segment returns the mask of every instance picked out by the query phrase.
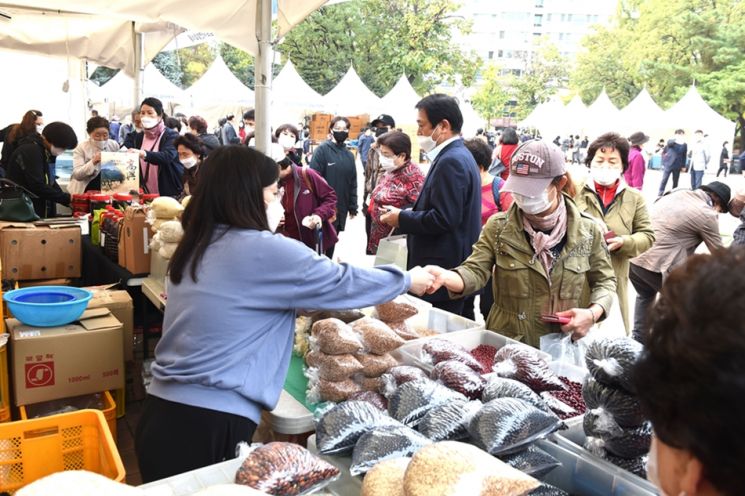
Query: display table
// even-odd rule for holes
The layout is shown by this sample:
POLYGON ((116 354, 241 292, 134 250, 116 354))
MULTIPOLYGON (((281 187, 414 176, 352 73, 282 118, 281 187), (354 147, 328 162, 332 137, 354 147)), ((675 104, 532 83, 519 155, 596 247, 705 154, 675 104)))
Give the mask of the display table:
POLYGON ((163 281, 149 277, 148 277, 143 280, 142 287, 142 293, 160 312, 164 312, 166 304, 165 291, 163 281))

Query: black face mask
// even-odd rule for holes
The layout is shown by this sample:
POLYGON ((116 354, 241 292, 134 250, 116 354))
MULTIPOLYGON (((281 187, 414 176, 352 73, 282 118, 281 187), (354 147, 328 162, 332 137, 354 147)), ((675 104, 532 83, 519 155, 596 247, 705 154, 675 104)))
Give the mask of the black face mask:
POLYGON ((333 131, 333 136, 335 141, 340 144, 345 142, 348 137, 349 133, 346 131, 333 131))
POLYGON ((388 132, 389 130, 389 128, 385 127, 378 127, 380 128, 376 128, 375 135, 377 137, 378 137, 388 132))

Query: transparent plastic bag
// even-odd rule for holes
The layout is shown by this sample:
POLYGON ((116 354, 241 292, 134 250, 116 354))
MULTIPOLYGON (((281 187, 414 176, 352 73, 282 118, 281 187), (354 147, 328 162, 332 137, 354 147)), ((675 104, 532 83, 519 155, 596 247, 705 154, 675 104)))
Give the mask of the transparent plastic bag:
POLYGON ((354 332, 350 326, 338 319, 326 319, 315 322, 311 329, 311 348, 331 355, 348 354, 353 354, 363 351, 363 345, 358 335, 354 332))
POLYGON ((541 398, 545 400, 550 407, 562 420, 584 414, 587 410, 582 394, 583 383, 574 381, 566 377, 560 376, 560 380, 566 385, 567 389, 559 391, 547 391, 540 394, 541 398))
POLYGON ((479 411, 483 404, 479 400, 473 401, 456 400, 439 405, 429 410, 424 416, 418 426, 419 432, 432 441, 455 440, 459 440, 468 437, 468 426, 472 417, 479 411))
POLYGON ((519 452, 533 442, 546 436, 564 425, 556 415, 539 409, 531 404, 519 399, 511 398, 498 398, 484 405, 472 419, 469 425, 469 432, 472 438, 489 453, 496 456, 519 452))
POLYGON ((310 351, 305 357, 306 362, 309 367, 317 369, 319 378, 331 381, 341 381, 349 378, 355 374, 363 370, 363 366, 354 355, 349 354, 337 355, 329 355, 319 351, 310 351))
POLYGON ((384 396, 388 397, 395 392, 398 387, 407 382, 418 380, 429 380, 427 373, 421 369, 417 367, 405 365, 401 365, 390 368, 382 377, 381 392, 384 396))
POLYGON ((354 476, 365 473, 374 467, 377 463, 392 459, 411 456, 424 446, 432 442, 416 431, 404 425, 397 425, 376 427, 361 436, 355 446, 350 467, 350 474, 354 476))
POLYGON ((513 454, 500 457, 503 461, 512 467, 536 478, 541 478, 563 464, 554 457, 539 448, 535 446, 529 446, 527 449, 513 454))
POLYGON ((379 393, 372 391, 364 391, 352 394, 349 398, 349 400, 356 401, 365 401, 371 404, 380 410, 387 413, 387 399, 379 393))
POLYGON ((378 318, 382 321, 388 323, 395 323, 402 322, 418 314, 418 309, 412 304, 402 301, 394 301, 396 300, 375 306, 375 311, 378 318))
POLYGON ((384 391, 384 384, 383 376, 379 377, 367 377, 363 374, 357 374, 351 378, 357 383, 364 392, 372 392, 379 393, 384 391))
POLYGON ((362 366, 361 372, 367 377, 378 377, 385 373, 390 369, 398 364, 397 360, 387 353, 382 355, 360 353, 355 356, 362 366))
POLYGON ((621 427, 637 427, 643 424, 646 420, 642 412, 638 399, 622 390, 606 386, 595 380, 592 376, 588 376, 583 386, 583 398, 587 407, 597 418, 598 424, 595 429, 601 432, 614 432, 613 423, 621 427))
POLYGON ((544 411, 552 411, 543 399, 526 385, 521 382, 511 379, 504 378, 497 375, 491 375, 488 379, 482 394, 482 402, 487 403, 498 398, 505 398, 507 397, 520 399, 525 401, 544 411))
POLYGON ((399 423, 393 419, 389 415, 367 401, 356 401, 350 400, 332 407, 319 418, 316 428, 316 442, 319 453, 324 454, 331 454, 344 452, 352 449, 361 435, 377 426, 388 425, 398 425, 399 423))
POLYGON ((317 457, 304 448, 296 444, 281 442, 273 442, 268 444, 253 447, 237 472, 235 478, 236 484, 248 486, 268 494, 287 496, 292 496, 308 494, 321 488, 340 476, 340 470, 333 465, 317 457))
POLYGON ((438 338, 429 339, 422 347, 421 354, 421 359, 423 363, 435 365, 443 361, 454 360, 464 363, 475 371, 481 373, 482 368, 479 362, 463 347, 457 343, 449 340, 438 338))
POLYGON ((624 337, 608 338, 595 340, 588 348, 585 358, 587 367, 591 375, 599 382, 607 386, 624 389, 626 391, 633 393, 632 375, 631 371, 643 348, 641 344, 632 338, 624 337))
POLYGON ((538 354, 536 350, 524 345, 505 345, 495 355, 493 370, 498 376, 517 380, 525 384, 537 393, 552 390, 562 390, 566 387, 556 374, 550 369, 548 363, 538 354))
POLYGON ((404 491, 407 496, 447 496, 458 495, 491 496, 522 495, 541 485, 537 480, 519 471, 472 445, 454 441, 442 441, 425 446, 414 455, 409 463, 404 480, 404 491))
POLYGON ((546 483, 542 483, 539 487, 530 492, 525 495, 528 496, 570 496, 570 494, 565 491, 561 489, 546 483))
POLYGON ((646 469, 647 463, 647 457, 645 456, 627 459, 628 458, 617 457, 606 451, 603 451, 600 457, 606 460, 614 465, 627 471, 644 479, 648 478, 646 469))
POLYGON ((334 311, 320 310, 315 310, 303 313, 312 319, 312 323, 322 320, 329 319, 338 319, 345 323, 350 323, 364 317, 364 314, 360 310, 352 309, 348 310, 338 310, 334 311))
POLYGON ((390 327, 398 336, 407 341, 420 338, 421 337, 417 331, 411 326, 407 322, 402 322, 387 323, 390 327))
POLYGON ((604 449, 612 455, 624 458, 635 458, 648 454, 651 446, 652 428, 650 423, 648 422, 637 428, 623 428, 615 435, 600 434, 592 430, 592 422, 586 430, 586 439, 585 448, 598 456, 603 456, 601 449, 604 449))
POLYGON ((438 405, 460 399, 465 400, 463 395, 431 380, 408 382, 402 385, 389 397, 389 413, 392 417, 409 426, 416 426, 428 411, 438 405))
POLYGON ((387 325, 379 320, 367 317, 355 321, 351 325, 353 330, 357 332, 367 351, 373 354, 380 355, 384 355, 396 349, 406 342, 400 337, 387 325))
POLYGON ((361 386, 351 379, 339 381, 328 381, 319 377, 317 369, 312 368, 306 370, 305 375, 309 378, 308 387, 306 398, 309 403, 317 403, 326 401, 333 402, 341 402, 346 400, 353 394, 362 391, 361 386))
POLYGON ((571 364, 582 368, 586 368, 585 356, 590 343, 587 337, 574 341, 571 333, 550 333, 540 337, 540 350, 549 354, 553 360, 571 364))
POLYGON ((462 394, 470 399, 477 399, 481 397, 486 381, 482 376, 464 363, 454 360, 448 360, 437 363, 430 374, 430 378, 441 383, 447 387, 462 394))
POLYGON ((383 461, 375 465, 371 470, 367 472, 362 482, 362 487, 360 496, 405 496, 404 489, 404 477, 411 458, 404 457, 395 459, 383 461))

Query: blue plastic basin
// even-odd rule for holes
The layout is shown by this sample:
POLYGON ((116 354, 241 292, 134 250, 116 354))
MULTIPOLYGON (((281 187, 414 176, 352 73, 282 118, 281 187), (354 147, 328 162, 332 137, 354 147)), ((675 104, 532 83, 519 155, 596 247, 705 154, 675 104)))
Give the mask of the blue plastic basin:
POLYGON ((26 325, 42 327, 52 327, 65 325, 77 321, 85 310, 92 295, 90 291, 79 288, 63 286, 40 286, 14 290, 4 294, 4 298, 12 315, 26 325))

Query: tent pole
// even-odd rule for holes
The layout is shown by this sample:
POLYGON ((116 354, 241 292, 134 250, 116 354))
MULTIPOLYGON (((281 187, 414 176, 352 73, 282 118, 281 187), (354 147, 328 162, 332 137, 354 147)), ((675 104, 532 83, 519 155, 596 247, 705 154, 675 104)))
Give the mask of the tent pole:
POLYGON ((271 98, 272 66, 271 23, 272 19, 271 0, 257 0, 257 10, 256 29, 258 44, 258 54, 255 60, 255 112, 256 116, 255 141, 256 149, 265 153, 268 153, 270 142, 270 129, 269 110, 271 98))
MULTIPOLYGON (((143 99, 143 90, 144 68, 143 64, 145 47, 144 46, 144 33, 135 33, 135 53, 134 96, 133 94, 134 99, 133 103, 135 110, 139 105, 139 104, 143 99)), ((134 22, 133 24, 133 33, 134 31, 134 22)))

